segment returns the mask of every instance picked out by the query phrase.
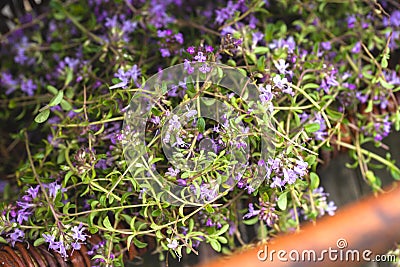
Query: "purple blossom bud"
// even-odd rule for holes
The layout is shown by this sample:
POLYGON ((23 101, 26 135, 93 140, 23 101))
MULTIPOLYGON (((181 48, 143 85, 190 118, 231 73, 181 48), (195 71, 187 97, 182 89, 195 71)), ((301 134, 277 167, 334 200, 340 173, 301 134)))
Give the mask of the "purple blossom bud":
POLYGON ((195 47, 193 46, 189 46, 186 51, 190 54, 194 54, 195 52, 195 47))

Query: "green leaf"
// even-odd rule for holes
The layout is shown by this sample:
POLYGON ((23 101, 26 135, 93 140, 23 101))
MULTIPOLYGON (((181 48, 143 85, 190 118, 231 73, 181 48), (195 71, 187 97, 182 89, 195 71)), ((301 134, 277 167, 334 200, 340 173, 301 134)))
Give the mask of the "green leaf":
POLYGON ((309 155, 305 158, 307 159, 305 159, 309 166, 313 165, 315 162, 317 158, 315 155, 309 155))
POLYGON ((369 170, 368 170, 365 175, 367 179, 367 180, 371 182, 371 184, 375 184, 377 179, 376 178, 376 177, 373 171, 369 170))
POLYGON ((56 95, 58 93, 58 89, 57 89, 53 86, 52 85, 48 85, 46 88, 48 91, 54 95, 56 95))
POLYGON ((136 236, 134 235, 130 235, 127 239, 127 250, 129 251, 132 241, 132 239, 136 236))
POLYGON ((0 236, 0 243, 7 244, 8 243, 4 238, 0 236))
POLYGON ((217 240, 211 239, 210 242, 211 247, 216 251, 219 252, 221 251, 221 245, 217 240))
POLYGON ((370 113, 372 111, 373 107, 373 100, 371 100, 373 99, 369 100, 368 105, 364 112, 366 113, 370 113))
POLYGON ((36 239, 33 244, 34 246, 35 247, 40 246, 40 245, 45 243, 45 239, 43 237, 39 237, 41 238, 36 239))
POLYGON ((67 85, 72 81, 73 77, 73 70, 71 68, 67 68, 67 74, 65 82, 65 86, 67 85))
POLYGON ((243 220, 243 223, 247 225, 252 225, 256 224, 259 220, 258 216, 256 216, 248 220, 243 220))
POLYGON ((281 194, 278 198, 277 204, 279 208, 283 211, 286 210, 287 206, 287 193, 289 192, 285 192, 281 194))
POLYGON ((216 100, 216 99, 202 97, 204 98, 201 99, 202 103, 203 103, 207 106, 211 106, 215 104, 216 100))
POLYGON ((316 89, 320 87, 320 85, 313 83, 309 83, 303 86, 303 90, 312 89, 316 89))
POLYGON ((209 204, 208 203, 205 207, 205 210, 209 213, 214 213, 215 211, 213 207, 209 204))
POLYGON ((195 223, 193 218, 190 218, 189 222, 189 226, 188 229, 189 227, 189 232, 192 232, 194 227, 194 223, 195 223))
POLYGON ((203 133, 205 130, 205 121, 201 116, 199 119, 198 117, 197 123, 197 127, 200 133, 203 133))
POLYGON ((62 108, 64 111, 68 111, 72 110, 72 106, 69 102, 64 99, 62 99, 60 103, 62 108))
POLYGON ((313 123, 305 125, 305 127, 304 128, 307 133, 312 133, 318 131, 320 128, 320 124, 318 123, 313 123))
POLYGON ((162 111, 161 111, 155 107, 152 107, 151 111, 153 115, 158 116, 162 115, 162 111))
POLYGON ((391 168, 390 170, 392 177, 396 180, 400 180, 400 171, 396 168, 391 168))
POLYGON ((143 248, 147 246, 147 243, 142 242, 140 241, 136 238, 134 238, 133 241, 136 247, 141 248, 143 248))
POLYGON ((310 187, 311 189, 315 189, 318 188, 320 181, 319 177, 316 173, 312 172, 310 174, 310 187))
POLYGON ((384 56, 381 61, 381 65, 383 69, 384 67, 384 69, 388 67, 388 61, 386 57, 384 56))
POLYGON ((265 56, 261 56, 257 61, 257 69, 261 72, 263 72, 265 69, 265 56))
POLYGON ((264 54, 269 53, 270 49, 268 47, 264 47, 261 46, 257 47, 254 49, 254 53, 257 54, 264 54))
POLYGON ((106 216, 103 221, 103 223, 104 227, 111 231, 112 231, 114 230, 111 224, 108 216, 106 216))
POLYGON ((218 236, 224 234, 229 228, 229 224, 225 224, 220 230, 219 229, 217 233, 214 234, 218 236))
POLYGON ((341 118, 343 115, 343 113, 332 110, 328 108, 326 110, 327 115, 333 119, 336 120, 342 119, 341 118))
POLYGON ((62 100, 64 95, 63 91, 59 91, 51 100, 49 104, 50 107, 55 106, 59 104, 60 104, 61 100, 62 100))
POLYGON ((50 114, 50 110, 48 109, 46 109, 42 111, 34 118, 35 122, 40 123, 41 123, 45 122, 48 118, 50 114))
POLYGON ((393 89, 394 87, 394 85, 393 84, 389 84, 384 78, 380 77, 379 80, 380 84, 386 89, 393 89))
POLYGON ((183 203, 179 208, 178 212, 179 214, 182 218, 185 217, 184 210, 185 205, 183 203))
POLYGON ((63 44, 58 42, 56 43, 51 43, 50 47, 51 49, 52 50, 56 52, 61 51, 63 48, 63 44))
POLYGON ((218 236, 217 239, 220 243, 225 244, 229 243, 228 242, 227 238, 223 236, 218 236))

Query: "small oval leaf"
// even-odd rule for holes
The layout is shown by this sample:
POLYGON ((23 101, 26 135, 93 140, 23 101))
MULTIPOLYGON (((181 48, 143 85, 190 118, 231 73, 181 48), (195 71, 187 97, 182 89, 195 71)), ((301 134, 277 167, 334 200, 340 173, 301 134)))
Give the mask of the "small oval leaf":
POLYGON ((62 100, 64 95, 63 91, 59 91, 51 100, 49 104, 50 107, 58 105, 62 100))
POLYGON ((45 122, 48 118, 50 114, 50 110, 48 109, 46 109, 42 111, 34 118, 35 122, 40 123, 41 123, 45 122))

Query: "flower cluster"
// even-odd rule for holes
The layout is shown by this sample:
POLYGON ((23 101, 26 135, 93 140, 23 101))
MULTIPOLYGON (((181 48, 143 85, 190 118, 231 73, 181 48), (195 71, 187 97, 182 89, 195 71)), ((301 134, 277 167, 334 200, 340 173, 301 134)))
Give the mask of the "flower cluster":
POLYGON ((260 201, 260 209, 256 210, 254 207, 253 203, 250 203, 249 206, 248 213, 243 216, 243 219, 247 219, 253 217, 253 216, 257 216, 266 223, 267 226, 271 227, 278 221, 279 217, 276 212, 275 205, 276 204, 268 202, 262 201, 260 201))
POLYGON ((297 179, 304 177, 308 172, 308 163, 303 161, 305 160, 300 158, 295 160, 295 163, 291 162, 286 158, 278 157, 274 159, 270 158, 267 163, 265 163, 267 170, 267 177, 272 177, 272 183, 269 185, 273 188, 277 187, 281 188, 295 183, 297 179))
POLYGON ((81 224, 77 225, 79 226, 74 226, 69 229, 61 234, 58 241, 56 241, 56 233, 50 234, 43 233, 42 236, 45 242, 49 244, 48 248, 57 252, 64 258, 68 258, 67 251, 71 248, 71 255, 74 250, 81 250, 81 244, 86 242, 88 235, 83 232, 87 229, 81 224))

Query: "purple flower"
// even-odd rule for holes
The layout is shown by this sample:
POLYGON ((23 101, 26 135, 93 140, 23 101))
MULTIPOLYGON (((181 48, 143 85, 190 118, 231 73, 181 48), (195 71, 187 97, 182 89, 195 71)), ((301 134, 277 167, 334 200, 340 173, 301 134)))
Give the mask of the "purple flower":
POLYGON ((168 242, 167 247, 173 250, 176 250, 178 247, 179 246, 179 242, 175 239, 172 240, 168 238, 167 239, 168 242))
POLYGON ((283 168, 284 181, 289 184, 293 184, 297 180, 298 176, 293 170, 289 169, 283 168))
POLYGON ((356 91, 356 98, 362 103, 366 103, 368 101, 369 95, 365 95, 361 93, 363 92, 358 91, 357 93, 356 91))
POLYGON ((51 235, 47 234, 44 234, 42 235, 45 240, 45 242, 50 243, 54 242, 55 241, 55 237, 51 235))
POLYGON ((193 46, 189 46, 186 51, 190 54, 194 54, 195 52, 195 47, 193 46))
POLYGON ((225 22, 226 20, 231 19, 238 7, 238 5, 237 4, 233 4, 232 1, 229 1, 226 7, 221 9, 217 9, 215 12, 216 14, 216 18, 215 20, 217 24, 221 24, 225 22))
POLYGON ((18 242, 22 242, 25 235, 25 233, 21 230, 17 228, 15 228, 13 233, 9 234, 8 235, 12 246, 14 247, 15 243, 18 242))
POLYGON ((393 27, 400 27, 400 12, 399 10, 395 10, 395 12, 394 10, 390 17, 390 22, 393 27))
POLYGON ((248 194, 252 194, 255 190, 251 185, 246 185, 246 188, 245 189, 247 190, 248 194))
POLYGON ((52 182, 54 183, 45 184, 44 186, 48 189, 49 197, 53 197, 54 200, 58 192, 62 192, 60 193, 66 192, 67 189, 61 187, 57 182, 52 182))
POLYGON ((51 235, 47 234, 42 234, 43 237, 48 244, 49 242, 49 249, 51 249, 57 251, 63 258, 67 258, 68 257, 64 243, 61 241, 55 241, 55 237, 51 235))
POLYGON ((32 96, 34 95, 34 91, 38 88, 37 87, 30 78, 27 80, 22 82, 21 86, 21 90, 27 94, 27 95, 32 96))
POLYGON ((189 145, 185 142, 184 142, 182 138, 177 135, 176 138, 176 142, 171 146, 173 147, 177 146, 182 147, 188 146, 189 145))
POLYGON ((205 199, 207 201, 211 201, 215 199, 218 195, 218 187, 213 187, 209 184, 202 184, 200 187, 200 197, 201 199, 205 199))
POLYGON ((179 130, 181 128, 181 124, 179 120, 179 117, 177 115, 173 115, 171 119, 169 120, 168 127, 169 131, 175 130, 179 130))
POLYGON ((38 184, 35 188, 31 187, 26 191, 31 197, 33 199, 35 199, 37 197, 39 190, 40 186, 38 184))
POLYGON ((210 68, 207 64, 203 64, 200 68, 199 66, 199 71, 205 74, 206 73, 210 72, 211 70, 211 66, 210 68))
POLYGON ((269 160, 268 158, 268 163, 274 171, 276 171, 280 169, 282 165, 282 162, 280 158, 272 159, 271 157, 269 160))
POLYGON ((185 114, 186 118, 190 118, 197 115, 197 110, 187 110, 189 111, 185 114))
POLYGON ((179 173, 180 171, 179 169, 175 169, 171 167, 169 167, 168 170, 168 172, 164 173, 167 175, 172 177, 176 177, 179 173))
POLYGON ((296 160, 296 164, 293 169, 296 174, 300 177, 302 177, 307 174, 308 163, 304 161, 304 160, 300 158, 301 159, 296 160))
POLYGON ((351 52, 356 54, 360 53, 361 49, 361 42, 357 42, 351 50, 351 52))
POLYGON ((273 204, 269 202, 261 202, 261 209, 259 210, 255 210, 253 205, 251 202, 249 205, 249 212, 243 216, 243 219, 245 219, 256 216, 258 215, 261 220, 265 221, 268 226, 272 227, 278 219, 279 218, 277 214, 275 212, 275 204, 273 204))
POLYGON ((28 42, 28 38, 25 36, 23 36, 20 42, 16 44, 15 49, 16 47, 17 53, 15 54, 18 54, 14 57, 14 61, 19 64, 24 65, 24 64, 28 65, 32 65, 34 63, 34 59, 26 56, 25 53, 27 49, 30 45, 28 42))
POLYGON ((336 210, 337 210, 337 208, 333 201, 330 201, 326 207, 325 210, 327 214, 328 212, 328 215, 332 216, 334 215, 336 210))
POLYGON ((293 36, 289 36, 286 41, 283 42, 283 47, 288 49, 288 53, 293 53, 296 46, 296 44, 294 40, 293 36))
POLYGON ((205 46, 205 50, 207 53, 211 53, 215 50, 214 49, 212 46, 208 45, 205 46))
POLYGON ((175 40, 180 44, 183 44, 184 40, 182 33, 178 33, 174 35, 175 40))
POLYGON ((263 40, 264 38, 264 34, 260 32, 253 32, 252 35, 252 40, 253 46, 255 46, 259 43, 258 42, 263 40))
POLYGON ((339 83, 336 79, 334 75, 335 75, 336 72, 335 71, 331 71, 330 75, 326 77, 326 81, 327 85, 331 86, 329 87, 334 86, 338 86, 339 84, 339 83))
POLYGON ((255 29, 257 25, 256 24, 258 23, 258 19, 253 15, 255 14, 251 14, 249 18, 248 26, 252 29, 255 29))
POLYGON ((118 78, 121 82, 114 85, 109 88, 111 89, 122 88, 126 88, 131 78, 134 82, 138 83, 137 82, 138 76, 142 75, 141 74, 141 71, 136 64, 132 67, 132 68, 126 71, 122 70, 124 69, 119 69, 118 71, 114 76, 118 78))
POLYGON ((147 188, 141 188, 139 194, 138 198, 141 199, 143 199, 143 197, 147 191, 149 189, 147 188))
POLYGON ((287 79, 285 78, 281 78, 281 76, 279 75, 275 75, 273 79, 273 81, 274 85, 280 89, 283 89, 284 85, 287 83, 287 79))
POLYGON ((331 48, 331 42, 327 41, 328 42, 321 42, 321 47, 325 50, 331 50, 332 46, 331 48))
POLYGON ((255 210, 254 207, 253 203, 250 203, 249 206, 248 213, 243 216, 243 219, 247 219, 258 215, 260 214, 261 210, 255 210))
POLYGON ((134 21, 125 20, 122 25, 122 31, 126 33, 131 33, 135 31, 137 27, 138 22, 134 21))
POLYGON ((72 242, 71 245, 72 249, 72 253, 74 250, 80 250, 81 248, 81 243, 80 243, 76 241, 77 242, 72 242))
POLYGON ((189 60, 185 59, 184 62, 184 70, 186 70, 188 74, 189 74, 193 73, 194 69, 194 67, 192 67, 189 60))
POLYGON ((285 74, 287 73, 286 68, 288 68, 289 64, 284 61, 286 60, 282 59, 280 59, 276 62, 274 62, 274 64, 277 69, 280 73, 281 74, 285 74))
POLYGON ((28 221, 29 220, 29 216, 31 216, 33 212, 31 211, 19 210, 17 216, 17 220, 18 224, 22 224, 24 221, 28 221))
POLYGON ((164 48, 160 48, 161 56, 164 57, 169 57, 171 54, 169 50, 170 49, 164 48))
POLYGON ((0 80, 1 84, 7 88, 7 90, 5 94, 8 95, 10 94, 17 89, 18 81, 14 80, 11 74, 7 72, 3 72, 2 74, 1 72, 1 78, 0 80))
POLYGON ((160 38, 165 38, 172 34, 172 31, 168 29, 169 30, 158 30, 157 32, 157 36, 160 38))
POLYGON ((400 78, 395 71, 390 71, 388 70, 383 72, 386 80, 389 84, 398 85, 400 85, 400 78))
POLYGON ((176 182, 179 186, 186 186, 187 184, 186 180, 182 179, 177 179, 176 182))
POLYGON ((376 134, 374 138, 376 141, 380 141, 385 137, 389 135, 391 128, 391 123, 388 116, 387 115, 381 123, 378 122, 374 124, 375 128, 376 134))
POLYGON ((86 241, 86 237, 88 237, 89 236, 84 233, 85 229, 85 226, 84 228, 81 222, 79 225, 80 226, 75 226, 71 228, 72 236, 72 237, 76 242, 81 241, 83 242, 86 241))
POLYGON ((315 120, 312 122, 317 123, 320 125, 319 131, 314 132, 314 137, 315 135, 316 140, 324 140, 324 138, 328 133, 326 131, 326 126, 325 121, 320 113, 316 113, 315 116, 315 120))
POLYGON ((104 25, 109 28, 113 28, 117 27, 118 23, 117 18, 118 20, 117 15, 115 15, 111 18, 107 17, 106 20, 105 24, 104 25))
POLYGON ((286 182, 282 179, 278 177, 273 177, 272 180, 273 180, 271 184, 270 185, 271 188, 277 188, 275 187, 283 188, 281 187, 285 186, 286 182))
POLYGON ((267 226, 272 227, 276 222, 279 218, 278 216, 275 212, 275 204, 273 204, 269 202, 262 202, 261 204, 262 206, 260 215, 260 219, 261 219, 266 222, 267 226))
POLYGON ((206 58, 203 54, 203 52, 199 51, 198 54, 193 58, 199 62, 205 62, 206 60, 206 58))
POLYGON ((354 28, 356 20, 355 16, 353 15, 350 16, 346 18, 348 19, 346 19, 348 28, 350 29, 354 28))

